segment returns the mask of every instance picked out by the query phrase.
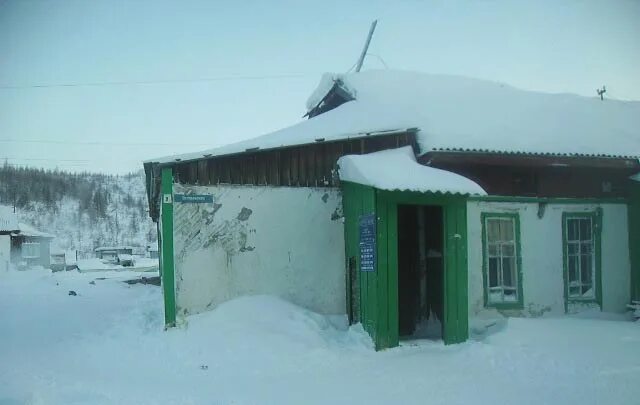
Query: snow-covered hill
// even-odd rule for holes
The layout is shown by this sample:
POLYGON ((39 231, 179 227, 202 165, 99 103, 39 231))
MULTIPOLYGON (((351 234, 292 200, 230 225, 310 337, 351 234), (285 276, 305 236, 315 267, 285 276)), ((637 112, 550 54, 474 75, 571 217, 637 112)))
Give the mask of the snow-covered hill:
POLYGON ((92 257, 95 247, 109 245, 131 245, 139 248, 142 253, 147 246, 155 244, 157 239, 155 224, 148 218, 144 182, 144 175, 142 171, 121 176, 85 173, 81 174, 33 169, 17 169, 6 165, 0 168, 0 204, 15 206, 20 221, 57 236, 51 245, 55 249, 78 249, 80 257, 92 257))

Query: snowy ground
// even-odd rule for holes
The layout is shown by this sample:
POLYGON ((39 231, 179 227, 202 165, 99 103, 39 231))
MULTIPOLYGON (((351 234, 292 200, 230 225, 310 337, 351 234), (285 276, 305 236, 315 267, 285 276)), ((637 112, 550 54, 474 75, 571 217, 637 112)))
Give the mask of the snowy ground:
POLYGON ((84 273, 0 272, 0 404, 216 404, 309 403, 498 404, 635 404, 640 403, 640 323, 576 318, 510 319, 505 327, 484 339, 447 347, 438 342, 422 341, 379 353, 372 352, 369 340, 358 326, 347 330, 335 319, 330 320, 271 297, 250 297, 234 300, 207 314, 191 317, 187 326, 167 332, 162 331, 161 291, 157 286, 122 283, 123 279, 142 276, 136 272, 84 273))

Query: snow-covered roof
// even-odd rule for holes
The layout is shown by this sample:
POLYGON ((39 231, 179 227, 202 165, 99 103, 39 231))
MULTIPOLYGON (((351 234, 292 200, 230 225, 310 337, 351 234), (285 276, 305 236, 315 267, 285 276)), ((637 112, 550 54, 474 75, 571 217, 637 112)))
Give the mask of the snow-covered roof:
POLYGON ((378 189, 407 191, 428 192, 448 194, 481 195, 487 194, 478 184, 467 178, 457 174, 443 170, 422 165, 417 162, 411 147, 407 146, 402 148, 386 150, 362 155, 345 155, 338 160, 339 176, 342 181, 347 181, 374 187, 378 189))
POLYGON ((131 246, 105 246, 103 247, 99 247, 94 250, 96 252, 103 251, 122 250, 132 250, 135 248, 131 246))
POLYGON ((55 236, 51 234, 44 232, 42 232, 33 227, 32 226, 25 223, 20 222, 19 225, 19 235, 24 236, 34 237, 51 238, 55 238, 55 236))
POLYGON ((604 99, 567 94, 551 94, 521 90, 502 83, 449 75, 439 75, 390 70, 373 70, 358 73, 324 75, 318 87, 308 100, 307 107, 311 108, 322 99, 335 80, 340 80, 342 88, 355 98, 334 109, 292 126, 252 139, 200 152, 148 160, 147 162, 168 163, 243 152, 257 148, 267 149, 311 143, 319 139, 327 141, 380 133, 397 132, 411 128, 418 128, 418 142, 422 153, 441 150, 563 155, 574 156, 598 156, 639 158, 640 154, 640 102, 604 99))
POLYGON ((19 226, 17 216, 13 211, 12 207, 0 205, 0 232, 13 232, 19 230, 19 226))

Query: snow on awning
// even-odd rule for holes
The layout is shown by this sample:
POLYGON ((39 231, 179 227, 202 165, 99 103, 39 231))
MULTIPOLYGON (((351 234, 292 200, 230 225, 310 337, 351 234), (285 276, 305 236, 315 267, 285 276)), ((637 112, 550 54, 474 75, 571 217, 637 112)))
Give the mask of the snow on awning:
POLYGON ((411 147, 407 146, 402 148, 388 150, 362 155, 348 155, 341 157, 338 161, 340 181, 348 181, 373 187, 384 190, 391 190, 458 194, 469 195, 484 195, 488 194, 478 184, 467 178, 451 172, 422 165, 417 162, 411 147))

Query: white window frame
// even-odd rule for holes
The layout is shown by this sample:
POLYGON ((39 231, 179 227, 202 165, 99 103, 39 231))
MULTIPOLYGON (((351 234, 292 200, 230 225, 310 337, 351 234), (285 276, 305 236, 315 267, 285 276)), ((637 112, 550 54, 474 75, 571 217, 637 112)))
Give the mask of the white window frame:
POLYGON ((485 305, 489 307, 521 308, 523 303, 522 290, 522 282, 520 252, 520 238, 519 215, 516 213, 502 213, 482 212, 482 237, 484 277, 485 305), (509 240, 491 240, 489 233, 491 228, 489 225, 490 221, 508 221, 512 229, 513 238, 509 240), (512 266, 512 277, 513 285, 508 286, 504 284, 504 276, 503 263, 505 259, 511 260, 512 266), (497 259, 497 286, 491 286, 490 273, 491 275, 490 262, 493 259, 497 259), (513 294, 504 294, 508 291, 513 294))
POLYGON ((596 263, 595 240, 594 228, 595 228, 594 218, 590 216, 586 217, 570 216, 566 216, 565 221, 566 232, 565 236, 567 268, 567 297, 571 300, 596 300, 596 263), (587 256, 590 264, 590 282, 584 282, 582 271, 583 263, 582 256, 587 256), (578 221, 577 226, 577 230, 578 234, 577 239, 569 239, 570 221, 578 221), (582 235, 581 230, 580 221, 589 221, 589 235, 582 235), (575 263, 575 271, 571 272, 571 264, 575 263), (571 278, 572 274, 578 276, 573 281, 571 278), (585 287, 588 288, 586 292, 582 292, 585 287), (577 288, 577 293, 571 291, 576 291, 577 288))

